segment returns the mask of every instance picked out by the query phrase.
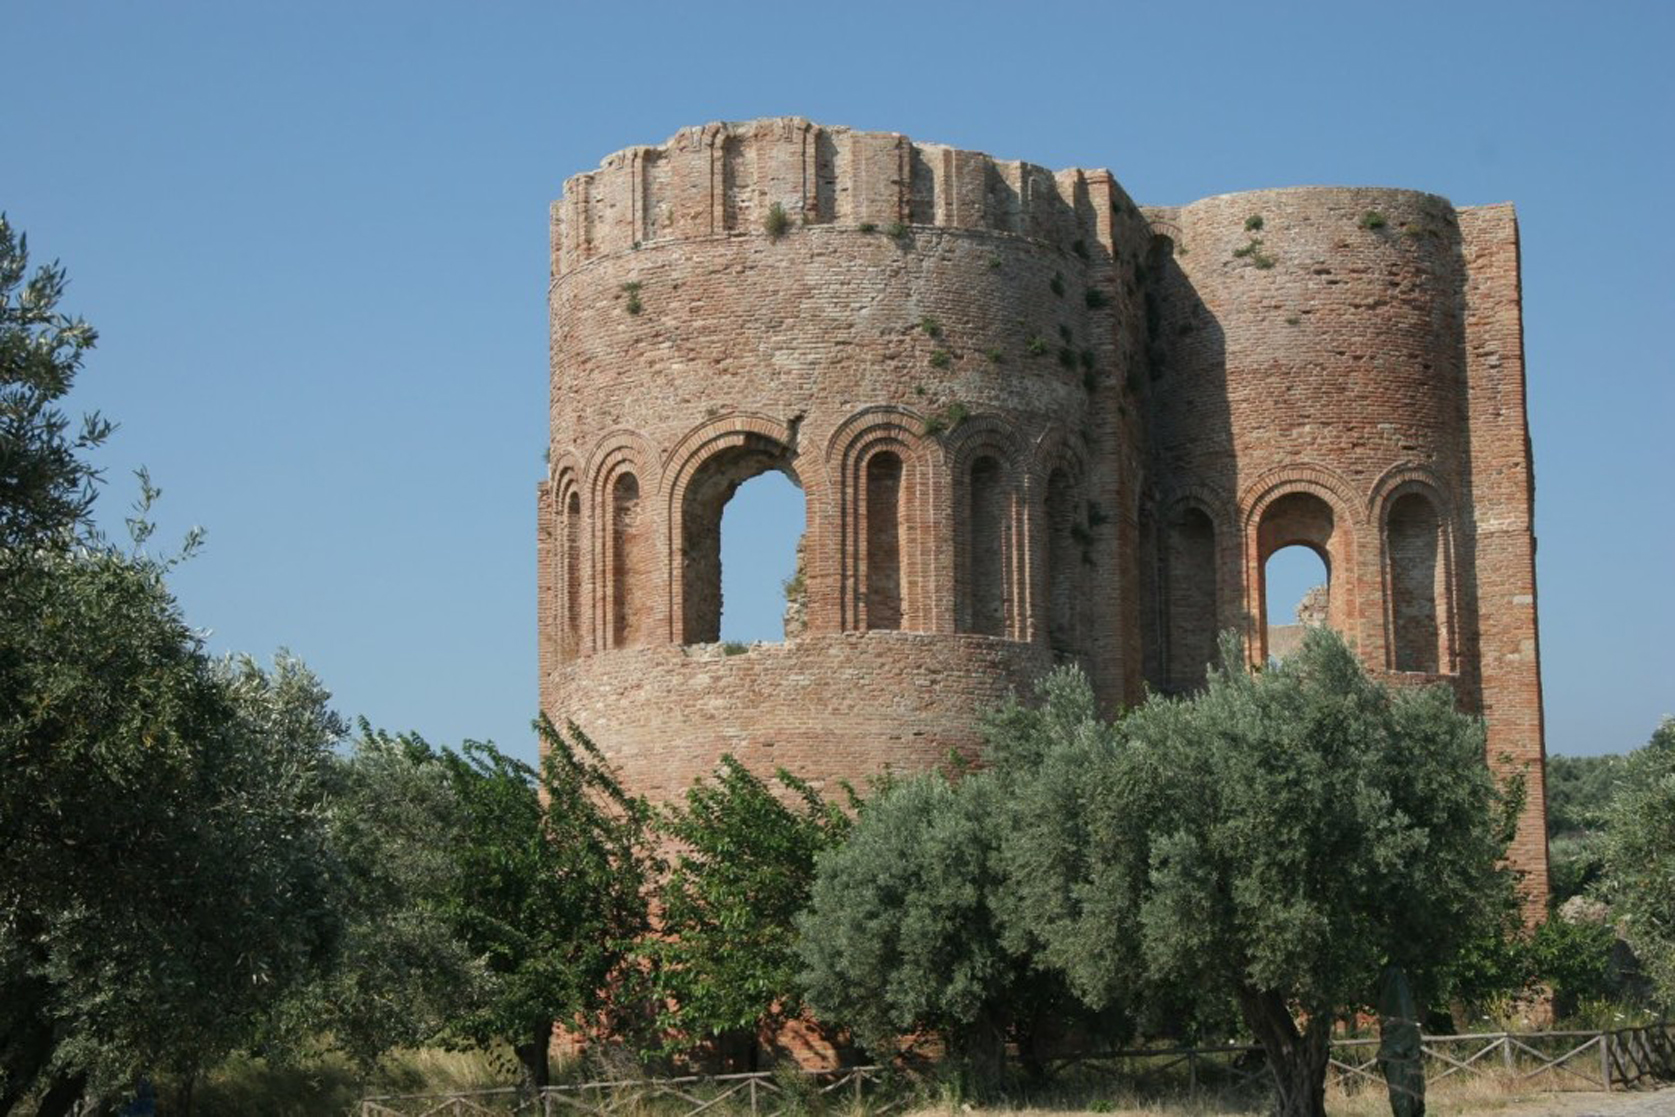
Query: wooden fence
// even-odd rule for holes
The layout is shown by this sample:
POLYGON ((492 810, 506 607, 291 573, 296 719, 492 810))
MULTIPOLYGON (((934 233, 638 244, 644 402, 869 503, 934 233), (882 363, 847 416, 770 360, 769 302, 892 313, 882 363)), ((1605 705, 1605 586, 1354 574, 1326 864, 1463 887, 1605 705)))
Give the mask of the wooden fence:
MULTIPOLYGON (((663 1117, 692 1117, 709 1111, 779 1117, 838 1101, 880 1115, 904 1104, 909 1094, 899 1088, 903 1078, 878 1065, 818 1071, 791 1070, 653 1079, 603 1081, 548 1087, 536 1098, 521 1098, 514 1088, 368 1097, 361 1102, 360 1117, 477 1117, 520 1113, 529 1117, 611 1117, 655 1111, 663 1117)), ((1601 1031, 1504 1032, 1421 1037, 1427 1084, 1476 1077, 1514 1083, 1536 1090, 1620 1090, 1675 1078, 1675 1025, 1662 1022, 1648 1026, 1601 1031)), ((1174 1081, 1194 1091, 1204 1086, 1265 1091, 1270 1081, 1261 1048, 1251 1045, 1114 1050, 1062 1057, 1049 1064, 1055 1077, 1081 1075, 1124 1081, 1174 1081)), ((1385 1087, 1377 1066, 1377 1039, 1333 1040, 1328 1069, 1329 1081, 1349 1090, 1385 1087)))
POLYGON ((634 1080, 601 1081, 548 1087, 536 1098, 521 1098, 514 1088, 411 1095, 386 1095, 362 1099, 360 1117, 475 1117, 511 1114, 569 1117, 578 1114, 605 1117, 654 1109, 668 1117, 690 1117, 713 1109, 718 1113, 749 1113, 755 1117, 772 1117, 809 1110, 822 1102, 864 1105, 871 1114, 885 1114, 904 1103, 908 1095, 887 1090, 893 1075, 885 1066, 865 1066, 826 1070, 788 1070, 634 1080))

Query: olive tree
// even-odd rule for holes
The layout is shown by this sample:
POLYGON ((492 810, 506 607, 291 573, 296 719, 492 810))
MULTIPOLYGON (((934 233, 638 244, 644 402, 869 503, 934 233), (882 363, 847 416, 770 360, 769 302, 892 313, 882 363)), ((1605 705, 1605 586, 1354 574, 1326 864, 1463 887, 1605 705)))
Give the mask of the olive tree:
POLYGON ((363 719, 356 740, 333 755, 322 779, 322 797, 331 871, 330 905, 341 927, 333 948, 312 977, 277 1007, 260 1038, 260 1050, 272 1058, 294 1057, 326 1040, 365 1069, 392 1048, 423 1044, 443 1035, 451 1019, 471 1008, 482 994, 483 969, 454 927, 452 903, 464 887, 458 851, 466 836, 464 813, 444 756, 415 733, 393 734, 370 727, 363 719))
POLYGON ((1675 718, 1665 718, 1646 746, 1630 754, 1609 813, 1605 884, 1614 915, 1621 919, 1624 933, 1640 960, 1659 1000, 1666 1006, 1675 1006, 1675 718))
POLYGON ((1007 1042, 1015 1042, 1027 1064, 1033 1064, 1040 1027, 1069 1008, 1056 975, 1037 972, 1028 955, 1011 949, 1002 938, 996 904, 1003 883, 997 858, 1005 783, 998 772, 979 772, 952 779, 934 773, 893 781, 868 801, 847 841, 820 856, 810 906, 798 920, 804 983, 811 1006, 821 1020, 849 1027, 862 1045, 878 1053, 893 1052, 897 1036, 928 1031, 940 1033, 965 1087, 982 1094, 1000 1078, 1007 1042))
POLYGON ((1231 639, 1204 692, 1188 699, 1153 697, 1108 732, 1062 733, 1038 745, 1036 773, 1017 782, 998 859, 1007 879, 1001 918, 1010 942, 1028 945, 1091 1005, 1182 996, 1233 997, 1245 1024, 1266 1052, 1283 1115, 1322 1115, 1330 1026, 1342 1013, 1373 1008, 1384 967, 1400 964, 1420 986, 1468 939, 1504 912, 1510 881, 1500 862, 1508 834, 1498 789, 1486 766, 1481 724, 1457 713, 1446 688, 1391 690, 1368 678, 1340 637, 1319 629, 1282 665, 1247 673, 1231 639))
POLYGON ((250 1036, 255 1021, 318 966, 332 948, 341 925, 331 906, 331 861, 319 789, 340 727, 318 682, 296 661, 282 658, 270 672, 247 660, 212 660, 179 613, 156 563, 102 550, 7 550, 0 560, 0 841, 0 1114, 34 1095, 41 1113, 63 1113, 81 1096, 119 1087, 141 1073, 172 1072, 184 1081, 250 1036))
POLYGON ((29 547, 82 524, 92 504, 98 471, 81 456, 104 441, 112 427, 96 413, 86 415, 76 428, 57 404, 71 389, 85 354, 96 343, 97 333, 83 320, 66 315, 57 308, 67 282, 64 270, 55 262, 30 271, 27 239, 0 213, 0 548, 29 547))

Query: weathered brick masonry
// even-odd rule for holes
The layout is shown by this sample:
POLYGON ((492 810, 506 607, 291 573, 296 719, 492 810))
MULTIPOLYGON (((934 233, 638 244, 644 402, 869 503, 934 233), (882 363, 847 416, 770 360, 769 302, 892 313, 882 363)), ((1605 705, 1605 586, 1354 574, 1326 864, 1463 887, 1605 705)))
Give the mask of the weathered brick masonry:
POLYGON ((568 182, 552 216, 550 476, 539 489, 542 708, 585 727, 641 791, 675 796, 727 752, 823 780, 929 765, 975 742, 976 713, 1062 659, 1082 662, 1107 708, 1198 684, 1220 628, 1241 629, 1253 663, 1265 658, 1263 566, 1277 548, 1306 544, 1328 564, 1330 623, 1353 641, 1369 668, 1395 682, 1445 681, 1488 722, 1491 763, 1524 767, 1530 795, 1514 853, 1534 912, 1546 893, 1542 730, 1516 219, 1509 205, 1457 209, 1434 195, 1391 189, 1298 188, 1219 196, 1178 208, 1136 207, 1107 171, 1063 171, 788 118, 685 129, 662 146, 629 148, 568 182), (740 482, 769 469, 787 473, 805 492, 803 633, 727 656, 718 640, 720 510, 740 482))

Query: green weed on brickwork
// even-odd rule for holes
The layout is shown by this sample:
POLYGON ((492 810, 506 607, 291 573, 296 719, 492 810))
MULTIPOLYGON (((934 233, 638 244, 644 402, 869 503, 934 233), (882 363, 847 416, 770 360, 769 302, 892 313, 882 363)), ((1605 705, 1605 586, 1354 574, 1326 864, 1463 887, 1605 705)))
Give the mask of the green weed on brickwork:
POLYGON ((1275 266, 1275 259, 1262 251, 1263 239, 1253 236, 1247 244, 1233 251, 1232 255, 1236 258, 1246 259, 1255 267, 1260 270, 1266 270, 1275 266))

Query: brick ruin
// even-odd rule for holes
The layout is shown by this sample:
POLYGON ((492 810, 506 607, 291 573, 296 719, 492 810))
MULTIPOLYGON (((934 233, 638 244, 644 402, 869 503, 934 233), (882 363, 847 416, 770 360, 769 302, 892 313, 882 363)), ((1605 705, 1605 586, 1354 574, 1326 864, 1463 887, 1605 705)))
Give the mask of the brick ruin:
POLYGON ((1239 629, 1253 664, 1270 654, 1264 599, 1264 564, 1282 547, 1309 547, 1329 572, 1323 620, 1349 639, 1371 671, 1394 684, 1445 682, 1488 726, 1490 763, 1524 769, 1529 797, 1513 851, 1533 915, 1546 896, 1542 720, 1516 216, 1509 204, 1459 208, 1432 194, 1384 188, 1294 188, 1221 195, 1178 207, 1137 206, 1106 170, 1059 170, 878 134, 783 118, 684 129, 663 145, 627 148, 568 181, 552 212, 550 472, 538 490, 541 707, 588 730, 639 792, 674 797, 729 751, 760 770, 781 765, 819 782, 939 763, 951 748, 974 749, 978 713, 1064 660, 1082 664, 1107 710, 1199 684, 1221 629, 1239 629), (733 655, 719 644, 721 510, 740 483, 768 470, 791 477, 807 502, 789 639, 733 655))

